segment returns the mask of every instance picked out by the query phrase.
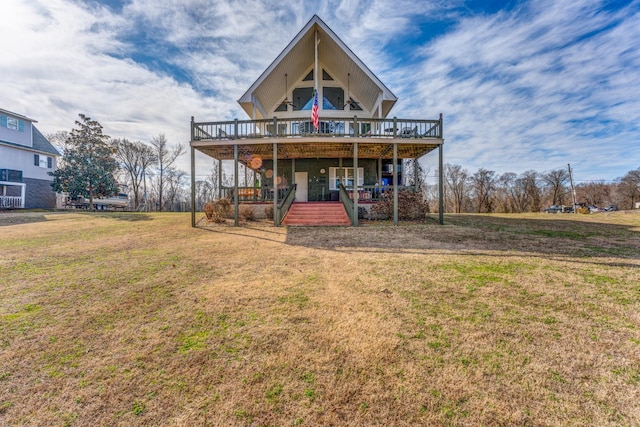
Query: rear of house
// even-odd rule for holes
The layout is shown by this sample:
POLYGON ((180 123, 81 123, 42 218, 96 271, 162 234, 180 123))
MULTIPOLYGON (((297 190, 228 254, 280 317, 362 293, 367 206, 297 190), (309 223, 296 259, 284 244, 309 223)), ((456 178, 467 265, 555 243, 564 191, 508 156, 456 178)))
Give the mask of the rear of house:
POLYGON ((59 153, 35 126, 36 121, 22 115, 0 108, 0 209, 37 208, 56 208, 56 195, 51 186, 53 179, 48 173, 56 170, 59 153))

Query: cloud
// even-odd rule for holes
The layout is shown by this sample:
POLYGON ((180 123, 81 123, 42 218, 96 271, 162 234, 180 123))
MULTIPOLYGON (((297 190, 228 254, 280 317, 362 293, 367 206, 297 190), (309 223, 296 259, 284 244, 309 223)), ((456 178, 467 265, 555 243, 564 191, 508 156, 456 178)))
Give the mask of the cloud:
MULTIPOLYGON (((622 170, 638 167, 637 126, 640 113, 640 77, 634 70, 640 66, 638 43, 640 36, 639 14, 635 5, 617 11, 607 12, 591 1, 525 3, 519 9, 494 15, 462 18, 456 28, 422 49, 423 61, 416 79, 419 83, 412 101, 400 107, 405 111, 416 110, 420 99, 427 99, 427 108, 445 112, 447 120, 445 130, 448 136, 447 161, 460 164, 471 170, 483 167, 503 172, 532 169, 543 171, 572 163, 585 179, 596 179, 604 173, 608 178, 622 170)), ((402 92, 406 92, 412 82, 404 78, 402 92)))
MULTIPOLYGON (((190 116, 200 120, 224 120, 245 117, 236 101, 316 12, 400 99, 392 114, 399 117, 436 118, 441 111, 445 118, 445 162, 460 164, 471 171, 483 167, 501 172, 543 171, 571 164, 586 179, 613 178, 638 167, 638 143, 640 116, 640 15, 637 1, 609 10, 605 4, 586 0, 521 2, 510 9, 495 11, 470 9, 464 1, 428 1, 417 7, 414 1, 351 0, 305 1, 293 4, 248 0, 132 0, 106 5, 96 1, 52 0, 5 0, 0 18, 0 37, 5 41, 0 62, 0 107, 35 118, 42 132, 72 129, 78 113, 85 113, 101 123, 110 136, 146 141, 163 132, 171 143, 188 142, 190 116)), ((207 159, 198 157, 198 173, 206 174, 207 159)), ((189 171, 189 160, 185 157, 178 166, 189 171)))

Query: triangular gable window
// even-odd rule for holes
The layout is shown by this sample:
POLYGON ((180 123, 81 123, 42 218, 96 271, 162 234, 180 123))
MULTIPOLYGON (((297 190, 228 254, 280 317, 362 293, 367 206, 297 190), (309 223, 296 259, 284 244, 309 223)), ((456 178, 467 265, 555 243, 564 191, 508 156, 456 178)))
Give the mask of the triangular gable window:
POLYGON ((326 72, 323 68, 322 75, 323 80, 327 80, 330 81, 335 80, 326 72))
POLYGON ((304 78, 303 81, 313 81, 314 77, 314 73, 312 69, 304 78))

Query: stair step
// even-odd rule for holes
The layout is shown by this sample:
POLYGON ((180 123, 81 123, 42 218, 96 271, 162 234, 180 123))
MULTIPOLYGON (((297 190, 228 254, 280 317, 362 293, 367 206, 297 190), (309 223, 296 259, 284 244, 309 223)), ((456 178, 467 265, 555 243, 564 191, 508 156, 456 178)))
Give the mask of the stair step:
POLYGON ((293 204, 282 222, 283 225, 292 226, 350 226, 351 222, 342 204, 340 203, 323 202, 317 203, 303 203, 299 202, 293 204))

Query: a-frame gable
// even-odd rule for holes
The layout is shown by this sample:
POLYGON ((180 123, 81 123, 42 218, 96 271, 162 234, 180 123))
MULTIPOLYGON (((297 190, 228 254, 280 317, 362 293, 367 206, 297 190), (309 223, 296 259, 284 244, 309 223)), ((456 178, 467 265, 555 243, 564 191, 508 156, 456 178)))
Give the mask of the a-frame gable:
MULTIPOLYGON (((270 118, 275 108, 285 99, 285 81, 287 81, 289 92, 294 81, 301 80, 308 73, 309 67, 315 65, 316 55, 316 40, 318 40, 318 63, 323 64, 317 71, 321 77, 324 66, 334 79, 345 84, 349 80, 351 96, 357 99, 362 107, 376 117, 386 117, 397 100, 395 96, 318 16, 314 15, 311 19, 238 101, 250 118, 270 118)), ((316 82, 319 76, 315 76, 316 82)))

